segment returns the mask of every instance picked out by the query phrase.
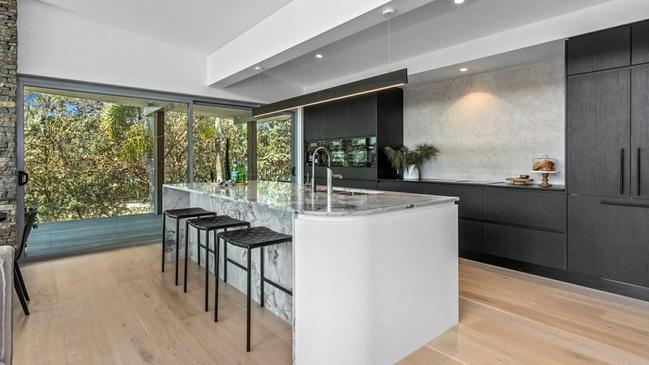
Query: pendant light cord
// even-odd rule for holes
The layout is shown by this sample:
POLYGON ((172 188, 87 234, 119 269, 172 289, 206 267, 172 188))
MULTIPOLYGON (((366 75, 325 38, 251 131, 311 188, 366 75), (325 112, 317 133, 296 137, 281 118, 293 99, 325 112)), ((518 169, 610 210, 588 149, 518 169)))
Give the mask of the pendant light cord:
POLYGON ((387 42, 388 60, 388 72, 391 72, 391 18, 387 18, 387 42))

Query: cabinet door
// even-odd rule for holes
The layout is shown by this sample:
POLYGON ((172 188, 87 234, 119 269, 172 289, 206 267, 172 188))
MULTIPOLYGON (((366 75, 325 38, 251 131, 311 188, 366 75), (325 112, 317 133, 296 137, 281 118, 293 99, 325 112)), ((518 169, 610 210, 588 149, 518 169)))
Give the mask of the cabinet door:
POLYGON ((312 106, 304 109, 304 138, 306 141, 313 140, 324 139, 324 112, 322 106, 312 106))
POLYGON ((349 120, 348 118, 349 106, 346 99, 341 101, 337 101, 324 104, 324 124, 325 134, 327 138, 335 138, 348 137, 348 124, 349 120))
POLYGON ((490 223, 484 223, 484 252, 490 255, 502 257, 523 262, 562 269, 566 268, 566 257, 565 234, 561 233, 517 227, 490 223))
POLYGON ((630 194, 630 70, 616 70, 614 71, 568 77, 567 89, 567 185, 569 193, 582 194, 617 196, 630 194))
POLYGON ((467 251, 481 253, 483 252, 483 223, 479 221, 464 219, 459 218, 458 222, 459 234, 458 236, 460 252, 465 252, 467 251))
POLYGON ((568 196, 568 270, 583 273, 596 277, 649 287, 649 204, 645 201, 626 199, 616 199, 612 202, 596 197, 568 196), (638 206, 628 206, 634 204, 638 206))
POLYGON ((423 192, 427 194, 436 195, 457 197, 461 198, 457 204, 459 205, 458 216, 468 218, 481 219, 483 215, 483 190, 480 186, 457 185, 438 183, 423 183, 423 192))
POLYGON ((520 189, 492 188, 484 188, 484 219, 489 221, 513 224, 532 227, 536 227, 560 231, 564 231, 566 218, 565 211, 566 202, 564 193, 551 191, 531 191, 520 189))
POLYGON ((348 136, 353 137, 376 136, 377 132, 377 105, 376 94, 369 94, 348 99, 349 108, 347 134, 348 136))
POLYGON ((390 191, 412 193, 424 193, 423 188, 423 184, 415 182, 409 182, 394 180, 380 180, 378 183, 378 190, 386 191, 390 191))
POLYGON ((572 38, 567 41, 566 52, 567 71, 568 75, 590 72, 626 66, 630 65, 631 55, 631 31, 629 25, 580 36, 572 38))
POLYGON ((631 136, 632 140, 631 147, 631 169, 632 173, 631 180, 631 192, 632 196, 637 197, 649 198, 649 65, 645 65, 632 70, 632 121, 631 136))
POLYGON ((649 21, 646 21, 638 23, 632 25, 632 63, 637 64, 649 62, 649 21))

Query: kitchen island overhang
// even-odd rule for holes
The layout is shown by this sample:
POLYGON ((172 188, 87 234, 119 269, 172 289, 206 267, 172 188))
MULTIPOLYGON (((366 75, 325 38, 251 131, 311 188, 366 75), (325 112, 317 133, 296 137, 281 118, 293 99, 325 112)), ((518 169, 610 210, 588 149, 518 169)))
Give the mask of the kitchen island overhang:
MULTIPOLYGON (((293 297, 277 291, 266 290, 265 302, 268 309, 294 325, 294 359, 296 364, 392 364, 458 323, 458 297, 457 198, 411 194, 354 190, 341 190, 328 197, 326 193, 311 193, 303 186, 288 183, 250 182, 246 186, 223 189, 213 183, 164 185, 164 209, 192 205, 293 235, 293 243, 270 251, 265 262, 270 278, 293 289, 293 297)), ((245 272, 238 276, 228 268, 228 282, 240 290, 245 289, 245 272)), ((258 286, 259 274, 254 268, 259 257, 253 257, 253 280, 258 286)), ((195 243, 190 239, 190 257, 196 260, 195 243)), ((235 252, 234 257, 245 258, 244 252, 235 252)))

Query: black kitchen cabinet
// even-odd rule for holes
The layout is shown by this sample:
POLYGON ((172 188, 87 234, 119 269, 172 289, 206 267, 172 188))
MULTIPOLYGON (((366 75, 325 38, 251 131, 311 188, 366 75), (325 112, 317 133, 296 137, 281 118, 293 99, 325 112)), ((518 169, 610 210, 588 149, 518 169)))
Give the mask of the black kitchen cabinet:
POLYGON ((569 193, 574 194, 617 196, 628 196, 630 192, 630 163, 631 83, 630 70, 623 69, 569 77, 567 83, 567 187, 569 193))
POLYGON ((483 216, 483 188, 478 186, 464 185, 457 185, 437 183, 423 183, 423 192, 427 194, 435 195, 459 197, 460 199, 458 203, 459 207, 458 212, 459 217, 481 219, 483 216))
POLYGON ((649 205, 646 201, 627 199, 609 199, 598 197, 568 196, 569 213, 568 224, 568 270, 582 273, 596 277, 643 286, 649 288, 649 205))
POLYGON ((483 252, 490 255, 550 267, 561 269, 566 269, 566 250, 565 235, 561 233, 490 223, 484 223, 484 233, 483 252))
POLYGON ((649 62, 649 21, 643 21, 645 22, 636 23, 632 25, 632 64, 638 64, 645 63, 649 62))
POLYGON ((631 154, 631 196, 641 198, 649 198, 649 65, 644 65, 632 69, 632 97, 631 146, 630 150, 631 154))
POLYGON ((369 136, 376 135, 377 131, 377 100, 376 96, 370 94, 352 98, 348 101, 348 109, 346 133, 345 136, 356 137, 369 136))
POLYGON ((304 139, 308 141, 310 140, 321 139, 325 134, 325 129, 324 110, 321 105, 317 105, 304 109, 304 139))
POLYGON ((458 235, 458 244, 461 255, 465 251, 482 253, 484 251, 483 242, 483 222, 467 219, 460 218, 458 221, 459 234, 458 235))
POLYGON ((617 28, 609 29, 568 39, 566 46, 566 65, 568 75, 571 75, 627 66, 631 63, 631 26, 623 26, 617 28))
POLYGON ((424 184, 413 182, 409 182, 397 180, 379 180, 378 185, 378 190, 386 191, 390 191, 410 193, 423 194, 424 192, 424 184))
POLYGON ((500 189, 494 188, 484 188, 484 219, 488 221, 560 231, 564 231, 566 219, 565 208, 565 192, 513 190, 500 189))

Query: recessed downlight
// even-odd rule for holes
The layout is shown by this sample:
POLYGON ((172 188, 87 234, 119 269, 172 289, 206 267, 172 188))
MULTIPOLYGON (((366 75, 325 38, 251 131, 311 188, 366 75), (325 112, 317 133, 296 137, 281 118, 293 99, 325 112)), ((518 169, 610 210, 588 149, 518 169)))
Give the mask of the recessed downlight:
POLYGON ((322 55, 324 54, 319 53, 315 54, 315 58, 320 59, 321 59, 325 56, 322 55))
POLYGON ((468 68, 464 67, 462 68, 460 68, 459 71, 462 72, 467 72, 468 70, 468 68))
POLYGON ((260 71, 258 70, 263 70, 263 67, 260 65, 256 65, 254 66, 254 70, 260 71))
POLYGON ((454 3, 458 5, 461 4, 463 4, 465 0, 454 0, 454 3))

